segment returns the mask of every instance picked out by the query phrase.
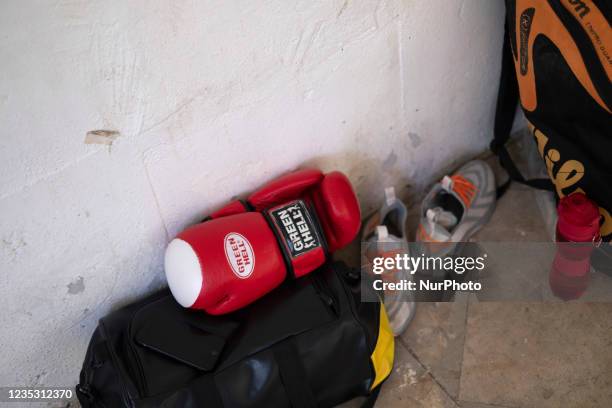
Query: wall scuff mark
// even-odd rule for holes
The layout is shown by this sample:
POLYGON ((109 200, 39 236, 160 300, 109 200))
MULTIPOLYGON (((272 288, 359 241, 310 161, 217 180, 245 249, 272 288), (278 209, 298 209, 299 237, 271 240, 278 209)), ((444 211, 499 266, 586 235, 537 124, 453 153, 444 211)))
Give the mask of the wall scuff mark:
POLYGON ((67 285, 66 285, 68 289, 67 293, 73 295, 75 295, 81 293, 85 290, 84 278, 81 276, 77 276, 79 277, 72 282, 67 285))
POLYGON ((110 146, 116 138, 120 136, 120 132, 113 130, 93 130, 87 132, 85 140, 85 144, 99 144, 106 145, 110 146))

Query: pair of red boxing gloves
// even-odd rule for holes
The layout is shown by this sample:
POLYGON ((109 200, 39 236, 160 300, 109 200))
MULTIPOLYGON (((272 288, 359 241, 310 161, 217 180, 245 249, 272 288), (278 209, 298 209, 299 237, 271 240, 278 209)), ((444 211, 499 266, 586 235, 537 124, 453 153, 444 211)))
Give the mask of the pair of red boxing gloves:
POLYGON ((184 307, 203 310, 214 315, 232 312, 249 304, 272 290, 288 277, 298 278, 307 274, 323 264, 329 254, 345 246, 355 238, 360 228, 360 211, 358 202, 350 182, 345 175, 339 172, 324 174, 320 170, 306 169, 287 174, 265 185, 244 200, 233 201, 211 215, 205 221, 182 232, 168 244, 165 256, 165 270, 170 290, 177 301, 184 307))

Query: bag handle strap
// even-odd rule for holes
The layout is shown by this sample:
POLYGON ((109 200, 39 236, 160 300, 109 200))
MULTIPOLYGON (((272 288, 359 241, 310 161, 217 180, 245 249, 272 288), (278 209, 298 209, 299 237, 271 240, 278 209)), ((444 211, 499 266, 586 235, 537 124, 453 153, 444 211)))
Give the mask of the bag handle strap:
POLYGON ((548 178, 532 179, 525 179, 516 165, 513 160, 505 145, 510 136, 511 131, 519 99, 519 90, 516 75, 511 47, 507 20, 506 20, 502 53, 501 72, 495 116, 494 129, 494 138, 490 145, 491 151, 498 156, 500 164, 507 172, 509 176, 508 180, 498 188, 497 193, 498 198, 504 194, 513 180, 529 186, 540 189, 554 191, 552 182, 548 178))

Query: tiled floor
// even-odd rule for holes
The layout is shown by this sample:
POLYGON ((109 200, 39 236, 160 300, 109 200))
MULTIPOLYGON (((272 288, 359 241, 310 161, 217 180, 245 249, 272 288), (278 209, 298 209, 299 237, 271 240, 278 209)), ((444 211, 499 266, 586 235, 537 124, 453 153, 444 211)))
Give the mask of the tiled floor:
MULTIPOLYGON (((393 374, 384 385, 377 407, 446 407, 483 408, 612 407, 612 303, 539 302, 535 303, 507 302, 479 302, 474 295, 463 294, 452 303, 420 303, 414 322, 396 342, 396 361, 393 374)), ((514 185, 499 203, 491 221, 475 239, 479 241, 551 241, 535 198, 536 192, 528 188, 514 185)), ((609 278, 605 284, 612 290, 609 278)))

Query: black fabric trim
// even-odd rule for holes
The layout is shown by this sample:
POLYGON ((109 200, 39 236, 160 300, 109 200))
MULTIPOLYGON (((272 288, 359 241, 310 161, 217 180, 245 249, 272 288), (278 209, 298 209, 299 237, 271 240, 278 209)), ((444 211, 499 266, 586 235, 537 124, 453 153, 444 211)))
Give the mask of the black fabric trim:
POLYGON ((203 397, 201 403, 205 403, 206 407, 215 408, 224 408, 224 404, 220 393, 216 385, 213 375, 206 375, 201 377, 196 380, 198 390, 197 395, 203 397))
POLYGON ((510 136, 511 131, 519 99, 519 91, 518 86, 510 42, 508 24, 506 21, 505 28, 500 79, 495 117, 494 130, 494 138, 490 145, 491 151, 498 156, 500 164, 507 172, 510 178, 509 180, 498 188, 497 193, 498 198, 502 196, 507 190, 512 180, 535 188, 554 191, 552 182, 548 179, 525 179, 512 159, 505 145, 510 136))
POLYGON ((498 150, 497 154, 501 165, 508 172, 510 179, 535 188, 545 190, 554 191, 553 185, 550 179, 545 178, 537 179, 525 179, 511 157, 505 146, 501 146, 498 150))
POLYGON ((494 129, 494 139, 491 144, 491 150, 496 154, 509 138, 519 100, 519 92, 514 63, 510 47, 507 22, 505 26, 500 78, 495 116, 494 129))
POLYGON ((289 339, 278 344, 272 349, 279 369, 279 373, 286 392, 293 408, 317 408, 317 401, 312 392, 308 384, 307 376, 301 360, 291 339, 289 339))
MULTIPOLYGON (((609 108, 612 104, 612 88, 604 67, 601 62, 594 45, 585 30, 573 14, 557 1, 548 0, 548 3, 562 23, 576 44, 579 52, 584 61, 588 73, 592 80, 593 85, 604 102, 609 108)), ((600 7, 601 5, 595 4, 609 23, 608 17, 610 12, 600 7)))
POLYGON ((241 200, 238 200, 243 206, 247 212, 251 212, 256 211, 256 208, 247 200, 239 199, 241 200))
POLYGON ((361 408, 373 408, 378 397, 380 393, 384 381, 376 387, 370 394, 363 403, 362 402, 361 408))

